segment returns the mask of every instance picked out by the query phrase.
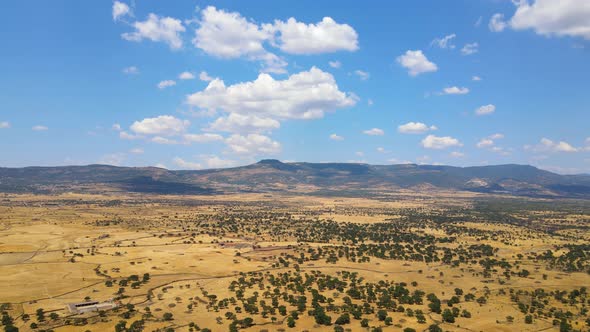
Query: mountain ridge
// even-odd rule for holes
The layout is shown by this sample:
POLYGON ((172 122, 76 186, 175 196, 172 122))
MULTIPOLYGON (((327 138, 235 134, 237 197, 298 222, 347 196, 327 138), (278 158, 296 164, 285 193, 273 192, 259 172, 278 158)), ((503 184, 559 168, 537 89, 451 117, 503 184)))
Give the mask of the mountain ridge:
POLYGON ((453 190, 541 197, 565 197, 590 198, 590 175, 562 175, 527 165, 511 164, 461 167, 457 166, 404 164, 378 165, 359 163, 338 163, 282 162, 275 159, 263 159, 256 163, 237 167, 196 170, 172 170, 156 167, 129 167, 95 164, 80 166, 32 166, 20 168, 0 168, 0 192, 43 192, 54 193, 66 191, 97 192, 101 190, 147 193, 176 194, 209 194, 234 192, 304 192, 311 193, 323 190, 357 192, 361 194, 402 190, 424 190, 425 186, 434 190, 453 190))

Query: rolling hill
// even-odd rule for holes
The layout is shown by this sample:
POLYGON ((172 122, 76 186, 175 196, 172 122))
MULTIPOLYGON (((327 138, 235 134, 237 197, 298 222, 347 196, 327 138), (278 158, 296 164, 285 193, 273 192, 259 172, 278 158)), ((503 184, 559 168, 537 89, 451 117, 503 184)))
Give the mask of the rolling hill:
POLYGON ((390 165, 374 165, 350 163, 312 163, 300 162, 286 163, 276 160, 263 160, 257 163, 234 168, 199 170, 170 170, 154 167, 120 167, 105 165, 46 167, 0 168, 0 192, 27 193, 54 193, 70 191, 100 193, 109 191, 168 194, 209 194, 235 192, 299 192, 316 193, 325 191, 356 193, 360 195, 382 192, 392 192, 403 189, 420 191, 429 190, 454 190, 543 197, 567 197, 590 198, 590 175, 561 175, 526 165, 505 165, 462 167, 406 164, 390 165))

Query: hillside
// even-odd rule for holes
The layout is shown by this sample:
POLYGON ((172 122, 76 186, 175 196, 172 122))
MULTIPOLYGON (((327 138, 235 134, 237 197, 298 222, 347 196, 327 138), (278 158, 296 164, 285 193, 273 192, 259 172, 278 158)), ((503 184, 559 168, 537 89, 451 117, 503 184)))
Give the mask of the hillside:
POLYGON ((0 192, 54 193, 67 191, 86 192, 102 192, 115 191, 168 194, 207 194, 235 192, 251 192, 292 191, 312 193, 332 191, 363 195, 381 192, 392 192, 402 189, 421 191, 426 190, 455 190, 531 196, 590 198, 590 175, 560 175, 526 165, 507 165, 460 167, 407 164, 391 165, 375 165, 348 163, 308 163, 304 162, 284 163, 277 160, 263 160, 257 163, 245 166, 223 169, 173 171, 154 167, 121 167, 102 165, 47 167, 0 168, 0 192))

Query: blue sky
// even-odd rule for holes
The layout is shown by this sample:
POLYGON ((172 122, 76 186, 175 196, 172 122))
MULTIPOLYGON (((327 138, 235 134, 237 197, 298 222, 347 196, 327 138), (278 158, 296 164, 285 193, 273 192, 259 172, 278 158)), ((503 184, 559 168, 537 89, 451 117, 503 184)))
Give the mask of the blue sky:
POLYGON ((293 3, 262 1, 59 1, 45 2, 19 1, 3 3, 0 12, 0 36, 4 42, 0 58, 0 166, 59 165, 102 163, 129 166, 156 165, 173 169, 193 169, 242 165, 267 157, 285 161, 448 164, 461 166, 511 163, 530 164, 561 173, 590 173, 590 5, 586 0, 472 1, 365 1, 298 1, 293 3))

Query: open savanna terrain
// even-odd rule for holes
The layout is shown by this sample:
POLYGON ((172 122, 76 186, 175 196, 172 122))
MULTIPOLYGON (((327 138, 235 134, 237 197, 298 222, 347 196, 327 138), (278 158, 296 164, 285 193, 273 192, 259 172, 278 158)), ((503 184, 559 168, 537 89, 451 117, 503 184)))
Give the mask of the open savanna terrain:
POLYGON ((234 194, 201 196, 140 194, 98 195, 84 194, 0 194, 0 298, 4 326, 24 331, 461 331, 589 331, 590 321, 590 206, 587 200, 527 198, 452 191, 424 195, 399 190, 395 195, 384 194, 361 198, 289 194, 234 194), (114 303, 113 307, 81 313, 67 309, 68 304, 94 301, 114 303))

